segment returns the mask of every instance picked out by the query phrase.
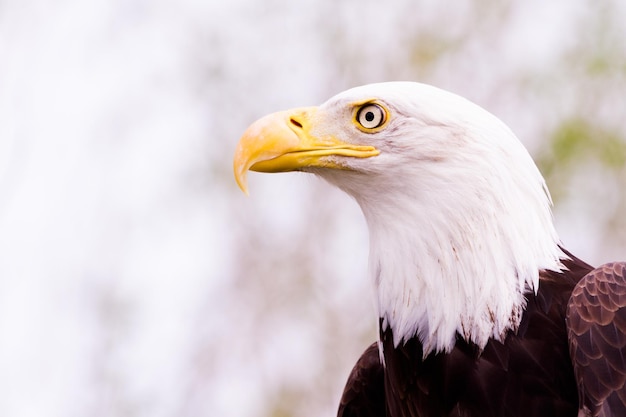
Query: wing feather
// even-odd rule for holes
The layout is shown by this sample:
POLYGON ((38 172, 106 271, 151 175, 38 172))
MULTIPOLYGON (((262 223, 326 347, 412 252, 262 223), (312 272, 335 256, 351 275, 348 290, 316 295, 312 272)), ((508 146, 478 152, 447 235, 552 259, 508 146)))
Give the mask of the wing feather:
POLYGON ((576 377, 580 402, 579 407, 585 416, 612 416, 623 415, 626 411, 626 262, 606 264, 590 272, 577 284, 568 303, 567 320, 570 353, 576 377))

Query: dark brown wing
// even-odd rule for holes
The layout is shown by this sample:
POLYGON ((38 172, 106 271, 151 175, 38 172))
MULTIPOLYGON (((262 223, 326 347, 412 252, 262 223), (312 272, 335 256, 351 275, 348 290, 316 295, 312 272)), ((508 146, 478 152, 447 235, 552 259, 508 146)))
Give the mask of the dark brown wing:
POLYGON ((568 305, 567 322, 570 351, 578 387, 580 406, 586 416, 626 416, 626 263, 609 263, 590 272, 574 288, 568 305))
POLYGON ((374 343, 364 352, 355 365, 347 381, 341 400, 338 412, 338 417, 384 417, 386 413, 384 378, 384 368, 380 361, 380 356, 377 343, 374 343))

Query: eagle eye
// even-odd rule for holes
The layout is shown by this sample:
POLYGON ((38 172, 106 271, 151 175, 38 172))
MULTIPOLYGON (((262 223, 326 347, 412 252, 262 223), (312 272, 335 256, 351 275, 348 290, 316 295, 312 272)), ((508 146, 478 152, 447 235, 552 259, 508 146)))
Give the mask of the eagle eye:
POLYGON ((356 117, 357 122, 365 129, 373 129, 377 128, 381 126, 385 123, 386 119, 386 112, 379 104, 369 103, 364 105, 357 110, 356 117))

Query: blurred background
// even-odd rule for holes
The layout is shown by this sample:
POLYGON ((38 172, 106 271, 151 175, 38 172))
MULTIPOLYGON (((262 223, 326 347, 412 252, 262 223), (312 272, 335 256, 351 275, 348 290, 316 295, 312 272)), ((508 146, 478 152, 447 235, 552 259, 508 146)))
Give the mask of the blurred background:
POLYGON ((367 274, 367 231, 357 204, 319 179, 302 174, 250 175, 250 198, 239 191, 232 177, 232 155, 240 135, 251 122, 267 113, 297 106, 314 105, 351 86, 386 80, 414 80, 433 84, 470 98, 504 120, 527 146, 544 172, 555 201, 554 217, 565 247, 593 265, 626 257, 626 3, 619 0, 496 1, 492 0, 434 1, 309 0, 299 1, 99 0, 83 1, 3 0, 0 6, 0 416, 225 416, 273 417, 334 415, 347 375, 360 353, 376 338, 376 319, 367 274))

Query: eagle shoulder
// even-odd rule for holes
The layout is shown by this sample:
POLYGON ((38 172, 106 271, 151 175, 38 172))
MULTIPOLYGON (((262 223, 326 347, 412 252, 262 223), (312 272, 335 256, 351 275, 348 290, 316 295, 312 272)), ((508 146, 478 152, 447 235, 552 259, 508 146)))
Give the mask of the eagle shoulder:
POLYGON ((338 412, 338 417, 378 417, 386 415, 385 389, 384 386, 384 368, 380 358, 379 348, 377 343, 372 343, 361 356, 353 368, 350 374, 342 395, 338 412))

